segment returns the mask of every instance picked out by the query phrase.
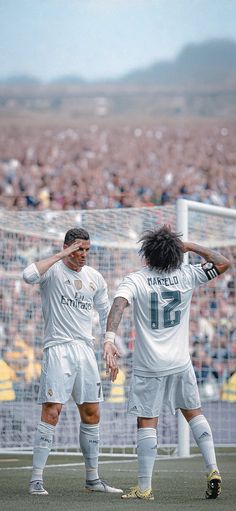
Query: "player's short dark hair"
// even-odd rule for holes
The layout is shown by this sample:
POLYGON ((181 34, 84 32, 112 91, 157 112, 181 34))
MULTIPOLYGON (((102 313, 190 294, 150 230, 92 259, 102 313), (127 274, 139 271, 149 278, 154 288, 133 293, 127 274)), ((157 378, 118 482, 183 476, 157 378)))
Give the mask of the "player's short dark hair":
POLYGON ((88 240, 90 239, 89 234, 85 229, 81 228, 72 228, 67 231, 65 235, 64 244, 69 245, 73 243, 76 239, 88 240))
POLYGON ((145 258, 148 265, 151 269, 155 269, 161 272, 165 272, 169 273, 180 267, 183 261, 183 247, 180 234, 171 231, 171 229, 165 225, 157 230, 151 230, 145 231, 139 241, 143 243, 142 244, 138 254, 145 258))

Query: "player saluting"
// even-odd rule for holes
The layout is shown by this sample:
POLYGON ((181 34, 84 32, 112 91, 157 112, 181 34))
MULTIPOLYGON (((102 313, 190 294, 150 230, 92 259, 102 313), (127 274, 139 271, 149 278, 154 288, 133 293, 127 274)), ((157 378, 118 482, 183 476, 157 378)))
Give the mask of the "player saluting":
MULTIPOLYGON (((102 333, 105 333, 106 322, 109 309, 109 305, 106 282, 99 272, 85 264, 90 245, 89 233, 81 228, 68 230, 65 236, 64 246, 62 251, 48 258, 32 264, 25 269, 23 275, 25 281, 30 284, 40 283, 40 288, 43 314, 45 323, 44 342, 44 353, 38 401, 42 406, 41 420, 38 425, 35 436, 33 460, 33 468, 29 490, 30 494, 47 495, 48 493, 43 486, 43 472, 52 444, 55 429, 63 405, 72 396, 78 408, 81 417, 80 430, 80 446, 84 457, 86 470, 86 489, 93 491, 116 493, 122 493, 121 489, 114 488, 98 477, 99 425, 99 402, 103 401, 101 383, 93 347, 92 324, 92 311, 94 307, 98 311, 102 333)), ((116 369, 110 371, 112 380, 116 375, 116 369)))
POLYGON ((145 258, 146 266, 139 270, 126 276, 119 286, 108 318, 104 349, 104 357, 109 368, 116 366, 114 357, 117 353, 114 343, 117 330, 125 307, 133 302, 136 337, 133 366, 133 376, 127 412, 137 416, 138 431, 137 440, 138 470, 138 486, 132 489, 121 497, 125 499, 136 498, 153 500, 151 481, 157 446, 156 429, 162 405, 167 403, 173 414, 179 408, 188 422, 205 462, 207 473, 207 482, 206 499, 214 499, 221 493, 221 477, 217 466, 211 428, 202 412, 196 378, 190 358, 188 345, 189 331, 189 315, 191 298, 194 289, 226 271, 231 263, 222 255, 214 251, 190 242, 182 242, 179 235, 171 231, 169 227, 165 226, 157 230, 149 231, 142 236, 140 254, 145 258), (191 251, 206 259, 202 265, 183 264, 183 253, 191 251))

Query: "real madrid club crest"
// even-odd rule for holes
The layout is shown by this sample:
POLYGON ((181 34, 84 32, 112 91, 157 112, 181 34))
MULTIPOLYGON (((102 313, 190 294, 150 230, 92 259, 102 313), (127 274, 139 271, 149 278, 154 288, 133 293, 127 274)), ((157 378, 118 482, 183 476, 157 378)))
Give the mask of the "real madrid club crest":
POLYGON ((76 279, 74 282, 75 287, 78 291, 79 290, 82 288, 82 281, 80 279, 76 279))

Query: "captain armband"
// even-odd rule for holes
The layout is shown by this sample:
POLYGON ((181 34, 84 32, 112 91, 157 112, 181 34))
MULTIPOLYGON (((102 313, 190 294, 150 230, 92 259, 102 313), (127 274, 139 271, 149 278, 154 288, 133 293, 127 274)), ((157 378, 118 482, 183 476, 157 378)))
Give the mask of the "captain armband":
POLYGON ((210 280, 220 275, 220 273, 216 267, 215 267, 214 263, 210 262, 207 262, 203 264, 202 267, 204 271, 207 276, 208 280, 210 280))
POLYGON ((104 339, 104 343, 106 342, 110 342, 114 344, 115 342, 115 335, 117 335, 113 332, 109 332, 109 331, 105 333, 104 339))

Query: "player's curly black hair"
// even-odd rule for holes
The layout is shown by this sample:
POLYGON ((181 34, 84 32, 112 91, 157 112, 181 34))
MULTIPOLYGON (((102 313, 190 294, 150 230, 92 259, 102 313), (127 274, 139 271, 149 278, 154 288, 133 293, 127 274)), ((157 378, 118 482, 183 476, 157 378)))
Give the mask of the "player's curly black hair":
POLYGON ((167 226, 165 225, 157 230, 151 230, 145 231, 139 241, 143 243, 142 244, 138 254, 145 258, 148 265, 151 269, 154 269, 160 272, 165 272, 169 273, 180 267, 183 261, 183 245, 180 238, 181 234, 170 231, 172 230, 167 226))
POLYGON ((72 228, 67 231, 65 235, 64 244, 69 246, 70 245, 77 239, 85 240, 89 240, 90 239, 89 234, 85 229, 81 228, 72 228))

